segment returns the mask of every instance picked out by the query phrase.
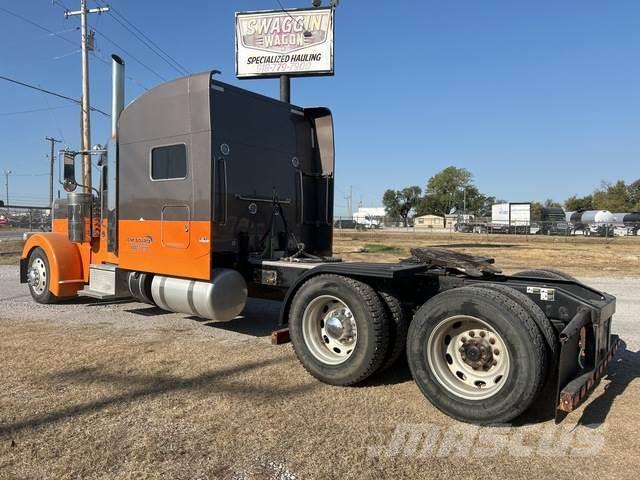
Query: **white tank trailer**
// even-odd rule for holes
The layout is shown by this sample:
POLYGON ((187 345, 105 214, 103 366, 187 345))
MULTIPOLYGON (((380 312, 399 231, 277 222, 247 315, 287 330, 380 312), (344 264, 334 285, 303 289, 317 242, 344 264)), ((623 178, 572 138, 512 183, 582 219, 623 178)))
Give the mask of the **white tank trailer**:
POLYGON ((609 210, 588 210, 586 211, 582 211, 566 212, 566 219, 571 224, 574 231, 581 231, 586 235, 608 235, 611 228, 614 223, 614 216, 609 210))

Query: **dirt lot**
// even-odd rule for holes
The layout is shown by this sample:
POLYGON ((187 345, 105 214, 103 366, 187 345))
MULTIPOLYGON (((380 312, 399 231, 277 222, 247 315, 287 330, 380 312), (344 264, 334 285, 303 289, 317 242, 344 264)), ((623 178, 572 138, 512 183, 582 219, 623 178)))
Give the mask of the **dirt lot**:
POLYGON ((377 261, 395 261, 399 258, 409 256, 409 248, 417 246, 435 246, 453 249, 474 255, 492 257, 496 258, 496 264, 507 273, 525 269, 545 266, 559 268, 575 275, 589 276, 628 277, 640 277, 640 237, 630 237, 598 238, 577 236, 561 237, 510 235, 465 234, 397 232, 378 231, 358 232, 346 230, 335 230, 334 240, 335 254, 348 260, 377 261), (381 253, 374 248, 372 253, 362 253, 363 246, 380 244, 401 251, 390 253, 381 253))
POLYGON ((17 264, 19 257, 18 252, 21 252, 23 244, 23 240, 14 239, 0 238, 0 265, 8 265, 17 264))
POLYGON ((640 281, 603 279, 590 282, 619 296, 616 327, 628 344, 590 401, 558 427, 540 411, 528 413, 512 427, 478 429, 450 420, 427 403, 403 366, 358 388, 337 388, 318 383, 303 371, 289 345, 272 347, 267 339, 277 320, 277 303, 252 301, 241 318, 225 323, 206 323, 136 303, 96 304, 82 300, 54 306, 35 305, 24 286, 18 284, 16 266, 0 266, 0 478, 151 478, 268 479, 311 478, 505 478, 636 478, 637 466, 640 380, 640 333, 636 320, 640 281))

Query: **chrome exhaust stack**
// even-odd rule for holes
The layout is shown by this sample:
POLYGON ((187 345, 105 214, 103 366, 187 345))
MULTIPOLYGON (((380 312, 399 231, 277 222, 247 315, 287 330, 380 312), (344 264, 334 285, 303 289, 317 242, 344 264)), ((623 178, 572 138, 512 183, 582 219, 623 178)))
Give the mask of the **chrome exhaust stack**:
POLYGON ((112 126, 112 138, 117 141, 118 133, 118 120, 120 114, 124 108, 124 85, 125 81, 124 70, 124 61, 118 56, 114 54, 112 57, 112 110, 111 114, 112 126))

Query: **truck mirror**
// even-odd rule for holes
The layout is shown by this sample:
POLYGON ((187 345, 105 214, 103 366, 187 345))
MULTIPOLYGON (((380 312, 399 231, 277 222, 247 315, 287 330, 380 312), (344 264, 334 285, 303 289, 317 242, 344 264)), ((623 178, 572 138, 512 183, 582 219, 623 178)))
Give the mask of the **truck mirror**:
POLYGON ((65 191, 69 192, 73 192, 77 187, 77 183, 75 179, 75 154, 72 152, 63 152, 63 187, 65 191))

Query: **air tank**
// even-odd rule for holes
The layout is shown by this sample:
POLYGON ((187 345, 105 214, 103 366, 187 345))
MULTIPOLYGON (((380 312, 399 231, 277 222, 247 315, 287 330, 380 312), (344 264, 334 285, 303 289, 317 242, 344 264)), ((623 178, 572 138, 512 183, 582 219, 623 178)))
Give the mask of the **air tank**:
POLYGON ((246 303, 247 295, 247 285, 241 274, 235 270, 222 268, 213 270, 212 282, 207 282, 156 275, 153 278, 151 286, 151 295, 157 306, 165 310, 197 316, 214 320, 227 321, 236 317, 243 309, 246 303))

